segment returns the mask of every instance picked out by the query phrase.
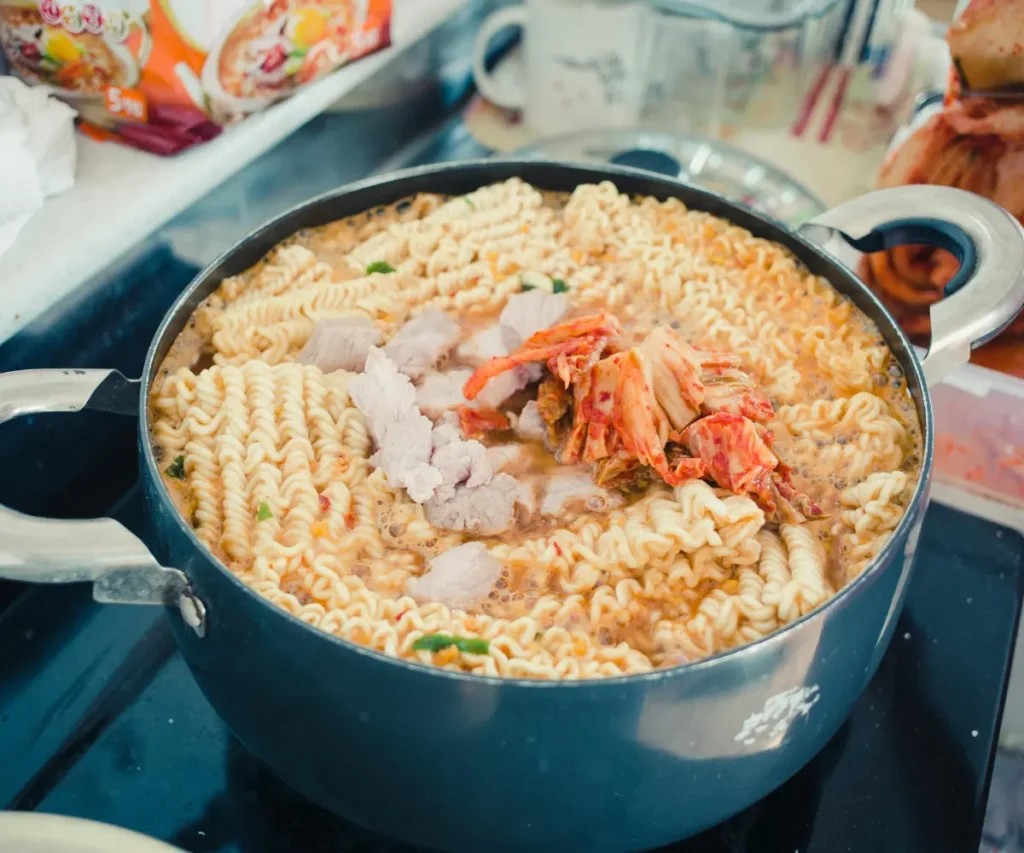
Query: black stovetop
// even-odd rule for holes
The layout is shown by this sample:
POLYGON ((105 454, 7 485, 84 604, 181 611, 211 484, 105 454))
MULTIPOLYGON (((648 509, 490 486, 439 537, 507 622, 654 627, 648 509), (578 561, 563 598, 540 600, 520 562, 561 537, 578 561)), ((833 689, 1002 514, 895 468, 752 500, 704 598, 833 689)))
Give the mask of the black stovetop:
MULTIPOLYGON (((234 741, 199 692, 174 645, 163 614, 154 608, 97 605, 85 586, 32 588, 0 582, 0 807, 75 815, 117 824, 172 842, 190 853, 270 853, 399 852, 406 848, 345 824, 296 795, 234 741)), ((672 848, 677 853, 836 853, 840 851, 976 853, 1024 586, 1024 540, 1019 534, 939 505, 928 511, 907 605, 880 670, 841 731, 812 763, 774 794, 733 820, 672 848)), ((0 500, 26 511, 66 517, 113 514, 146 539, 136 481, 134 424, 110 415, 40 416, 0 426, 0 500)), ((166 307, 196 270, 157 245, 129 261, 75 302, 64 304, 0 348, 0 370, 46 366, 117 367, 137 377, 146 345, 166 307)))

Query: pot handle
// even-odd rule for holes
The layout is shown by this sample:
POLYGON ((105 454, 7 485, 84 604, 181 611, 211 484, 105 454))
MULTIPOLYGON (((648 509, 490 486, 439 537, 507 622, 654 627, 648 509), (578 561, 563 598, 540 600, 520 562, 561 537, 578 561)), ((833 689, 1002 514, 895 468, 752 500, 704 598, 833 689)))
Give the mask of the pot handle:
MULTIPOLYGON (((194 594, 183 571, 162 567, 139 538, 114 519, 63 520, 32 517, 0 505, 0 579, 38 583, 92 582, 94 598, 100 602, 178 605, 186 622, 202 636, 205 623, 205 608, 194 594)), ((0 373, 0 424, 19 416, 45 412, 74 412, 87 409, 136 416, 140 383, 112 370, 73 370, 51 369, 0 373)))
POLYGON ((845 203, 810 220, 800 228, 801 235, 841 255, 845 244, 865 254, 910 244, 929 244, 949 251, 961 262, 959 271, 945 288, 945 298, 930 306, 931 342, 922 366, 929 384, 938 382, 969 361, 971 349, 986 343, 1008 326, 1024 306, 1024 231, 1018 221, 1001 207, 979 195, 949 187, 913 185, 875 191, 845 203))

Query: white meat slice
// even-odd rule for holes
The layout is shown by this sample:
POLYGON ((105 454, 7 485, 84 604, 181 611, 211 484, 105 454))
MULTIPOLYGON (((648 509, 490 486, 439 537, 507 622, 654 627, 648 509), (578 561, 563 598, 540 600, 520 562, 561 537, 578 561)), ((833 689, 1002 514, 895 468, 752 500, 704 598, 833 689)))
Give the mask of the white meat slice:
POLYGON ((547 426, 540 415, 536 401, 530 400, 522 409, 515 427, 515 432, 521 439, 543 441, 547 435, 547 426))
POLYGON ((539 380, 543 372, 543 365, 534 363, 517 366, 496 376, 487 382, 475 399, 478 404, 487 407, 496 408, 516 392, 526 387, 532 382, 539 380))
MULTIPOLYGON (((511 295, 501 314, 498 327, 490 327, 476 334, 459 346, 458 356, 474 364, 481 364, 491 358, 504 355, 518 348, 529 336, 558 322, 568 310, 568 298, 563 294, 555 295, 538 290, 511 295)), ((503 372, 489 381, 476 397, 477 404, 495 409, 516 392, 539 380, 544 372, 541 364, 531 363, 503 372)))
POLYGON ((416 391, 416 401, 421 411, 431 419, 436 420, 446 412, 466 403, 462 388, 473 372, 467 368, 443 372, 430 372, 425 375, 416 391))
POLYGON ((350 398, 366 417, 370 430, 374 433, 388 423, 399 419, 403 414, 416 409, 416 390, 407 376, 400 373, 395 364, 380 348, 372 347, 367 356, 364 372, 350 381, 348 387, 350 398))
POLYGON ((392 340, 385 345, 384 351, 394 362, 400 371, 415 380, 421 377, 444 355, 453 347, 459 336, 459 326, 437 308, 428 308, 404 324, 392 340))
POLYGON ((315 365, 325 373, 341 370, 356 372, 363 372, 369 349, 380 344, 381 332, 367 317, 354 317, 321 319, 316 322, 313 333, 297 357, 298 363, 315 365))
POLYGON ((415 390, 407 377, 399 373, 394 363, 378 348, 372 347, 367 355, 365 371, 352 379, 347 389, 353 402, 363 413, 379 449, 371 462, 384 471, 389 484, 395 488, 406 488, 412 500, 422 504, 431 497, 443 480, 442 475, 430 465, 433 423, 421 414, 415 403, 415 390))
POLYGON ((531 364, 519 366, 496 376, 488 382, 473 401, 467 401, 461 390, 473 371, 461 369, 438 373, 432 372, 425 375, 417 389, 417 402, 421 409, 428 417, 436 418, 445 412, 464 404, 474 407, 482 406, 496 409, 514 393, 540 378, 535 371, 540 365, 531 364))
POLYGON ((606 511, 622 505, 624 498, 619 492, 606 490, 595 484, 588 473, 555 475, 548 479, 540 508, 541 515, 552 517, 559 517, 567 514, 591 511, 606 511))
POLYGON ((522 445, 514 443, 486 447, 487 456, 494 473, 527 460, 527 451, 522 445))
POLYGON ((486 448, 480 441, 463 439, 456 420, 449 415, 433 429, 431 465, 440 473, 441 481, 436 490, 435 499, 443 502, 453 498, 457 487, 463 484, 470 489, 490 483, 493 473, 493 468, 486 448))
POLYGON ((473 366, 477 366, 494 357, 509 354, 503 342, 502 326, 494 325, 480 331, 461 343, 456 351, 459 358, 473 366))
POLYGON ((565 316, 569 307, 567 294, 553 294, 537 289, 511 296, 501 314, 499 320, 502 333, 502 342, 507 352, 511 352, 521 346, 525 340, 537 332, 556 324, 565 316))
POLYGON ((431 438, 432 424, 429 419, 417 412, 410 412, 398 420, 388 423, 381 432, 374 433, 379 447, 371 462, 377 467, 383 470, 390 485, 395 488, 404 487, 413 501, 423 503, 432 497, 443 482, 443 474, 431 464, 431 438))
POLYGON ((436 497, 426 502, 424 507, 427 520, 436 527, 478 535, 496 535, 509 529, 514 521, 518 487, 515 479, 507 474, 497 474, 490 482, 474 487, 463 485, 456 487, 451 498, 447 500, 440 500, 436 497))
POLYGON ((422 576, 409 578, 406 583, 406 591, 419 603, 437 602, 454 609, 466 609, 488 596, 501 574, 502 564, 488 552, 486 546, 480 542, 470 542, 458 546, 439 555, 429 562, 427 571, 422 576))

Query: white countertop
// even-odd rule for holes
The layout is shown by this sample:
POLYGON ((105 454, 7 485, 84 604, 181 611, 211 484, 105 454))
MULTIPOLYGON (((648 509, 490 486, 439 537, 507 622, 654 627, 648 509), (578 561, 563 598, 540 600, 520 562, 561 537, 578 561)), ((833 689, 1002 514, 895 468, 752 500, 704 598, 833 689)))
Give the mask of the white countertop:
POLYGON ((74 188, 47 201, 20 233, 12 247, 0 257, 0 343, 9 338, 177 214, 327 108, 463 6, 466 0, 395 0, 392 46, 342 69, 270 109, 226 130, 219 138, 172 157, 159 157, 115 143, 100 143, 77 133, 78 163, 74 188))

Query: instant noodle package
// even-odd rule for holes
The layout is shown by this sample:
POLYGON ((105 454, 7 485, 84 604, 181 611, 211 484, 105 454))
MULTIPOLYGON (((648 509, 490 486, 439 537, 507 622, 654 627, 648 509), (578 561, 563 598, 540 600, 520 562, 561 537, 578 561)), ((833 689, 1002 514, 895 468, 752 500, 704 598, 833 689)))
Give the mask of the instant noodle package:
POLYGON ((145 150, 167 155, 212 138, 226 125, 262 109, 352 61, 390 44, 391 0, 95 0, 86 3, 61 0, 0 0, 0 44, 12 71, 29 84, 50 86, 80 112, 85 130, 98 138, 113 138, 145 150))

